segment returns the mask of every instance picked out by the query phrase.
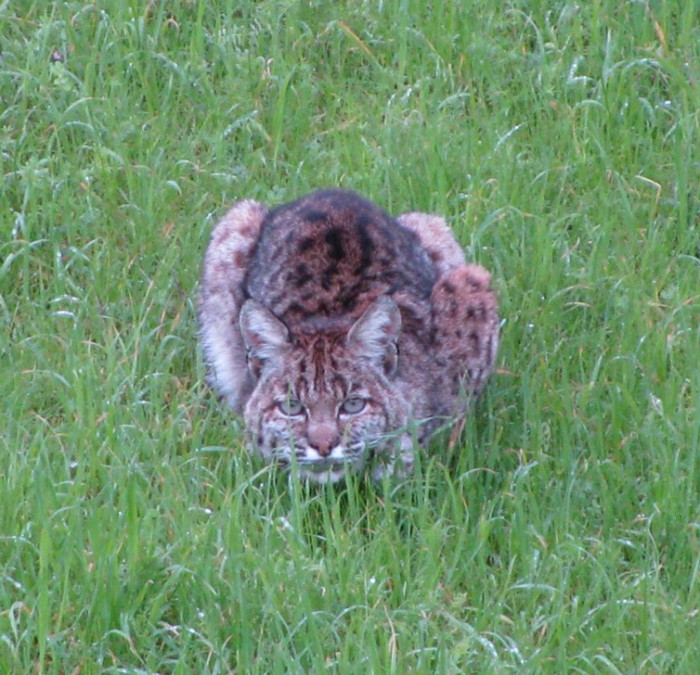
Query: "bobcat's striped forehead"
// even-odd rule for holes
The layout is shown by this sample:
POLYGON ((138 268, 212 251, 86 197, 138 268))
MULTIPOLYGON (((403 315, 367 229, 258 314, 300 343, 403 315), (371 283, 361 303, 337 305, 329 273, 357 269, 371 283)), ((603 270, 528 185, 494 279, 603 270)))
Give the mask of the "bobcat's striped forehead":
POLYGON ((347 357, 344 353, 338 339, 329 339, 324 336, 320 335, 296 347, 290 355, 290 372, 294 372, 296 376, 295 382, 291 383, 293 390, 298 397, 313 401, 326 396, 331 396, 337 398, 344 396, 350 391, 352 380, 350 375, 347 371, 347 357))
POLYGON ((294 396, 311 406, 320 402, 341 402, 345 397, 360 391, 369 396, 383 396, 381 390, 389 386, 388 381, 368 364, 353 359, 342 344, 342 336, 329 337, 321 335, 317 335, 296 345, 286 356, 283 363, 269 379, 275 381, 279 392, 294 396))

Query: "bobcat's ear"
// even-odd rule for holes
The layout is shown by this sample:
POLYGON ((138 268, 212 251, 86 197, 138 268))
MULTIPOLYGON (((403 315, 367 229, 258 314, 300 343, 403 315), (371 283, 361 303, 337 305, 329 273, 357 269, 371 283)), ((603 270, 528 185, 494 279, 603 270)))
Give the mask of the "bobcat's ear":
POLYGON ((268 362, 273 363, 281 359, 291 345, 289 333, 285 325, 263 305, 256 300, 250 299, 243 304, 240 313, 239 322, 242 336, 247 350, 248 366, 254 376, 259 377, 262 367, 268 362))
POLYGON ((369 306, 357 320, 348 333, 346 340, 347 347, 357 358, 363 358, 382 368, 387 375, 392 375, 396 369, 398 358, 397 343, 401 328, 401 317, 400 312, 394 300, 388 296, 381 296, 369 306))

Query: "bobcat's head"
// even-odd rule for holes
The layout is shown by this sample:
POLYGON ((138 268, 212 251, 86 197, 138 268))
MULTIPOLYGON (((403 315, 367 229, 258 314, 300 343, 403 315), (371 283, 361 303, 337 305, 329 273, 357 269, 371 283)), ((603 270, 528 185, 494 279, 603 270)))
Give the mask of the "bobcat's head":
POLYGON ((319 332, 309 335, 292 336, 286 326, 258 301, 248 300, 241 309, 240 326, 248 354, 249 367, 257 382, 245 408, 244 417, 253 443, 267 460, 297 467, 300 477, 323 483, 338 481, 348 472, 359 471, 373 454, 389 454, 388 460, 401 451, 405 463, 410 464, 410 440, 405 434, 401 442, 394 433, 406 425, 410 406, 397 391, 392 380, 397 367, 397 343, 401 327, 400 313, 394 301, 386 295, 372 303, 346 334, 319 332))

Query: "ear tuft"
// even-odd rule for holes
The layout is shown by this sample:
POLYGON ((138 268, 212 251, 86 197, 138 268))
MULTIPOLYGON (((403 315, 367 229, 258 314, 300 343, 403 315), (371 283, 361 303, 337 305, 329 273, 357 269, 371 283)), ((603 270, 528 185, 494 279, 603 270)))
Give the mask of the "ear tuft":
POLYGON ((348 349, 359 358, 363 358, 382 368, 387 375, 393 374, 397 366, 398 356, 397 343, 401 328, 401 316, 398 307, 393 299, 388 296, 381 296, 370 305, 352 327, 347 335, 346 342, 348 349))
POLYGON ((254 376, 258 377, 263 366, 267 363, 274 363, 279 360, 290 347, 290 336, 287 328, 271 311, 258 301, 249 298, 242 306, 239 319, 241 332, 246 347, 249 367, 254 376))

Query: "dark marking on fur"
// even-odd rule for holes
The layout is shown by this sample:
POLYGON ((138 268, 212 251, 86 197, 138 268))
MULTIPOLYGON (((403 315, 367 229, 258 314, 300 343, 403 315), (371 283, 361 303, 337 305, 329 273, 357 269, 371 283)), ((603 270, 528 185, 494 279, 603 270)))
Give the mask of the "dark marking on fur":
POLYGON ((302 253, 308 251, 314 244, 314 237, 304 237, 299 241, 298 250, 302 253))
POLYGON ((327 291, 330 290, 331 286, 331 278, 327 270, 322 274, 321 281, 321 285, 323 289, 327 291))
POLYGON ((297 302, 293 302, 288 306, 287 311, 288 313, 297 314, 302 316, 306 315, 307 311, 301 304, 297 302))
POLYGON ((238 230, 240 234, 244 236, 249 238, 256 234, 258 230, 258 226, 257 222, 245 222, 240 225, 238 230))
POLYGON ((313 276, 310 272, 306 264, 301 263, 296 266, 295 270, 296 278, 294 279, 294 283, 297 288, 299 288, 303 286, 313 279, 313 276))
POLYGON ((341 231, 337 228, 330 228, 325 235, 325 241, 329 247, 329 254, 332 260, 341 260, 345 254, 341 235, 341 231))
MULTIPOLYGON (((335 392, 338 397, 346 396, 349 389, 347 381, 344 377, 337 373, 333 374, 330 384, 331 389, 335 392)), ((335 370, 337 367, 335 360, 331 360, 331 365, 335 370)))
POLYGON ((371 265, 375 247, 375 245, 369 233, 367 225, 371 220, 365 216, 361 216, 356 222, 358 240, 360 248, 360 261, 355 271, 356 275, 361 273, 371 265))
POLYGON ((328 219, 328 215, 326 212, 315 209, 303 210, 300 215, 302 219, 311 222, 315 222, 324 221, 328 219))

